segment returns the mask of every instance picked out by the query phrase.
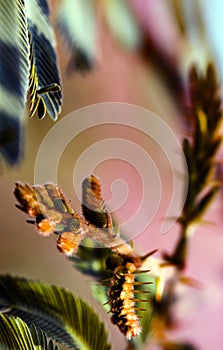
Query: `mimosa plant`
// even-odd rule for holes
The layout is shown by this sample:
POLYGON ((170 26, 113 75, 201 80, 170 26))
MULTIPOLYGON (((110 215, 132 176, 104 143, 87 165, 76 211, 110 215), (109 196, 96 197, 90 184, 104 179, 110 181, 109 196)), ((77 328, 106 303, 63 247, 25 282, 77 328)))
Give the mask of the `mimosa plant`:
MULTIPOLYGON (((94 174, 86 178, 82 185, 82 213, 77 212, 57 184, 30 185, 26 183, 17 182, 14 189, 14 194, 18 202, 17 207, 29 217, 27 222, 33 224, 41 236, 56 235, 58 251, 66 256, 76 269, 93 277, 95 281, 92 285, 92 293, 108 312, 112 323, 116 325, 126 338, 126 349, 140 349, 149 344, 157 344, 162 350, 195 350, 196 346, 192 344, 169 341, 167 331, 175 327, 171 306, 174 302, 176 286, 181 283, 185 283, 193 287, 197 282, 186 276, 185 272, 188 256, 188 246, 197 227, 202 225, 203 217, 219 189, 220 183, 215 179, 216 155, 221 143, 220 126, 222 122, 221 102, 214 65, 209 63, 204 74, 195 65, 190 70, 188 87, 190 136, 182 140, 182 147, 185 155, 189 177, 186 200, 177 222, 180 228, 178 241, 173 252, 162 252, 162 258, 155 258, 156 251, 150 251, 144 256, 139 255, 132 242, 126 242, 125 238, 114 226, 113 219, 104 205, 100 180, 94 174)), ((21 117, 25 106, 26 96, 29 86, 30 100, 30 115, 38 114, 40 120, 47 112, 54 120, 58 116, 62 103, 61 86, 53 42, 53 32, 49 22, 49 13, 47 1, 0 0, 0 13, 4 26, 1 25, 0 37, 7 54, 10 58, 8 62, 0 57, 7 72, 15 62, 19 67, 10 74, 12 86, 7 85, 6 78, 0 81, 4 91, 3 101, 0 112, 9 128, 9 137, 3 140, 3 154, 9 162, 16 163, 20 156, 20 137, 21 117), (11 97, 15 103, 14 107, 6 103, 11 97), (18 53, 17 58, 10 54, 10 48, 18 53), (15 32, 10 29, 14 22, 15 32), (48 55, 48 61, 43 60, 48 55)), ((60 348, 54 342, 75 349, 110 349, 111 346, 105 326, 91 306, 81 298, 63 288, 48 285, 42 282, 2 274, 0 278, 0 349, 36 349, 55 350, 60 348)), ((72 64, 80 69, 90 69, 94 62, 93 37, 87 47, 78 36, 72 39, 68 0, 61 3, 58 22, 61 29, 73 50, 72 64)), ((122 10, 133 30, 129 46, 138 44, 138 29, 125 1, 122 10)), ((88 1, 89 15, 93 24, 92 4, 88 1)), ((84 2, 79 2, 79 12, 84 2)), ((116 36, 121 35, 113 29, 116 36)))

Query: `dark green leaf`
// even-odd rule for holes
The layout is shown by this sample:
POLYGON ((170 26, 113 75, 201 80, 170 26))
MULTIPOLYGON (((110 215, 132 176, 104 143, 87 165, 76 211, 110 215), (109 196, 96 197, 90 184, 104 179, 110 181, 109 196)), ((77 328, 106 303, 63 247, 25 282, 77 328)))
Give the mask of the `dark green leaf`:
POLYGON ((202 198, 196 206, 194 213, 194 219, 199 218, 201 218, 204 213, 219 190, 220 186, 217 184, 218 185, 213 185, 213 186, 202 198))
POLYGON ((29 61, 30 51, 28 36, 27 22, 24 9, 24 2, 21 0, 0 0, 0 87, 0 151, 4 158, 11 164, 16 164, 21 159, 23 148, 23 124, 24 112, 28 87, 30 65, 29 61))
POLYGON ((189 174, 190 175, 192 171, 194 171, 195 166, 194 163, 193 152, 192 147, 188 139, 184 139, 182 145, 184 153, 186 160, 187 165, 189 174))
POLYGON ((0 308, 9 308, 10 314, 19 316, 30 325, 33 323, 47 333, 48 336, 57 341, 71 347, 79 349, 104 350, 110 349, 110 345, 107 342, 107 333, 103 325, 100 321, 96 313, 82 299, 78 298, 71 293, 62 288, 54 286, 50 286, 41 282, 35 282, 20 278, 15 278, 8 276, 0 276, 0 308))
POLYGON ((213 139, 211 144, 207 150, 207 155, 206 153, 207 158, 209 158, 214 157, 221 144, 222 140, 223 139, 219 136, 220 137, 216 137, 216 139, 213 139))

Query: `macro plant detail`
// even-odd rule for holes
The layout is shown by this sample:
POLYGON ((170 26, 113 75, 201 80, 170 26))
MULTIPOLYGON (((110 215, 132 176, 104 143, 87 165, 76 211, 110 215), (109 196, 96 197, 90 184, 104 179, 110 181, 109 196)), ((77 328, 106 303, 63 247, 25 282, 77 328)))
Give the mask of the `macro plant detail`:
MULTIPOLYGON (((0 0, 0 157, 8 167, 6 184, 10 183, 10 195, 14 182, 13 201, 17 200, 15 212, 23 212, 27 217, 27 227, 33 228, 41 238, 50 238, 64 262, 68 262, 80 274, 69 275, 69 280, 76 283, 73 291, 35 279, 34 272, 30 270, 31 278, 19 277, 10 273, 0 272, 0 350, 56 350, 62 349, 99 350, 120 349, 112 332, 116 332, 125 345, 125 350, 153 349, 160 350, 203 350, 199 345, 199 339, 190 338, 194 327, 187 323, 187 313, 193 311, 195 317, 204 306, 190 299, 192 292, 200 299, 205 298, 213 299, 217 296, 211 272, 206 285, 190 269, 190 249, 193 245, 195 233, 202 237, 203 229, 211 231, 206 216, 213 203, 218 203, 222 182, 220 153, 222 144, 222 105, 219 67, 212 53, 199 58, 200 52, 190 40, 194 18, 197 20, 195 34, 205 42, 207 33, 202 22, 201 2, 196 1, 184 9, 185 2, 159 0, 148 5, 149 1, 107 0, 102 1, 90 0, 0 0), (40 125, 56 121, 61 112, 66 113, 69 109, 109 100, 112 104, 116 99, 125 103, 145 105, 153 111, 153 99, 158 105, 156 113, 164 109, 165 113, 160 113, 158 118, 162 121, 174 112, 182 117, 179 134, 185 134, 181 143, 187 169, 178 174, 185 186, 185 201, 173 219, 172 227, 177 229, 174 245, 169 247, 169 241, 163 246, 152 248, 150 238, 161 234, 158 226, 146 236, 145 247, 138 245, 136 228, 134 239, 127 239, 128 232, 119 228, 122 223, 105 203, 102 188, 110 181, 109 169, 101 184, 99 178, 100 168, 89 166, 91 171, 83 171, 86 177, 80 185, 82 197, 80 210, 68 199, 73 196, 66 187, 69 170, 63 168, 62 181, 66 181, 65 186, 58 180, 51 182, 51 178, 41 181, 36 180, 37 171, 30 165, 35 157, 35 137, 39 127, 26 136, 30 147, 25 146, 24 132, 26 128, 26 122, 40 125), (87 288, 99 304, 93 308, 75 289, 82 277, 88 279, 82 290, 83 294, 87 288), (169 41, 164 8, 172 16, 174 32, 169 41), (21 160, 25 160, 35 179, 24 176, 21 160), (178 332, 186 329, 186 336, 181 337, 178 332), (60 46, 59 37, 64 39, 65 46, 60 46), (73 106, 69 105, 69 99, 77 100, 73 106), (10 173, 15 170, 15 177, 11 182, 10 173), (100 309, 108 313, 99 318, 100 309), (22 172, 17 171, 12 165, 19 165, 22 172), (156 34, 160 31, 161 37, 156 42, 156 34), (143 104, 143 95, 150 101, 143 104), (185 14, 189 10, 189 23, 185 14), (152 88, 147 90, 146 80, 152 88), (49 115, 51 120, 41 120, 49 115), (25 115, 39 119, 27 119, 25 115), (183 77, 187 71, 187 82, 183 77), (167 95, 173 100, 171 105, 167 95), (61 110, 65 100, 67 105, 61 110)), ((73 152, 97 138, 94 131, 105 132, 104 141, 110 140, 110 126, 114 126, 114 138, 121 150, 123 143, 116 141, 130 133, 130 143, 134 143, 135 131, 140 131, 141 145, 150 147, 150 141, 157 143, 170 163, 172 173, 179 170, 172 167, 170 154, 161 148, 152 120, 143 119, 144 129, 139 127, 140 121, 135 111, 131 110, 128 116, 133 123, 122 123, 122 109, 115 116, 116 125, 112 119, 103 125, 99 116, 91 115, 78 125, 75 137, 90 128, 90 137, 76 143, 69 163, 73 161, 73 152), (151 137, 147 146, 145 136, 151 137), (145 132, 148 126, 152 134, 145 132), (117 126, 121 131, 116 134, 117 126), (90 124, 95 117, 94 125, 90 124)), ((2 226, 3 233, 13 220, 16 226, 6 235, 12 252, 11 264, 17 264, 20 273, 20 265, 26 253, 16 256, 15 251, 23 245, 27 251, 27 262, 33 247, 26 246, 23 229, 19 228, 11 205, 2 226), (12 247, 15 241, 16 249, 12 247)), ((59 167, 60 156, 72 139, 72 127, 68 138, 60 129, 49 148, 47 141, 39 154, 45 159, 39 168, 39 175, 45 166, 59 167), (59 156, 54 158, 57 141, 61 141, 59 156)), ((3 181, 3 217, 9 195, 3 181)), ((100 139, 97 148, 91 147, 91 154, 105 151, 100 139)), ((200 333, 203 343, 208 338, 212 326, 207 321, 207 334, 200 333)), ((142 204, 144 217, 150 214, 150 207, 142 204)), ((151 164, 141 158, 142 167, 151 170, 151 164)), ((38 250, 38 257, 34 263, 38 270, 42 252, 38 250)), ((208 270, 210 262, 204 255, 203 268, 208 270)), ((149 175, 142 184, 151 183, 149 175)), ((133 193, 139 190, 134 181, 133 193)), ((201 255, 196 251, 196 264, 201 255)), ((205 51, 212 51, 207 42, 205 51)), ((53 267, 59 277, 55 261, 53 267)), ((104 155, 99 161, 108 160, 104 155)), ((123 159, 121 151, 117 159, 123 159)), ((41 147, 47 137, 43 136, 41 147)), ((155 201, 153 192, 149 196, 155 201)), ((213 328, 217 327, 213 317, 213 328)), ((166 167, 160 167, 165 173, 166 167)), ((138 156, 133 152, 133 158, 138 156)))
POLYGON ((40 7, 37 0, 31 2, 22 0, 4 1, 0 1, 0 18, 1 22, 0 37, 0 45, 1 51, 5 54, 0 56, 1 70, 2 71, 0 83, 1 91, 1 101, 0 110, 1 120, 5 121, 1 125, 1 133, 9 136, 1 140, 2 145, 1 150, 3 156, 9 164, 16 164, 21 158, 23 151, 22 145, 24 134, 23 129, 25 109, 28 92, 30 96, 30 116, 33 116, 37 110, 39 119, 44 118, 46 111, 55 120, 60 112, 62 103, 61 85, 60 80, 55 49, 55 39, 52 27, 49 21, 49 9, 47 1, 43 1, 40 7))
MULTIPOLYGON (((150 252, 144 256, 139 255, 131 242, 127 243, 123 235, 114 228, 113 219, 104 204, 100 180, 96 176, 92 175, 83 180, 82 187, 82 215, 76 212, 67 198, 59 187, 51 183, 31 186, 26 183, 19 182, 15 184, 14 194, 18 202, 17 207, 29 216, 28 223, 34 225, 41 236, 46 237, 54 234, 57 238, 56 245, 59 251, 67 257, 80 272, 96 277, 97 285, 93 286, 92 293, 111 315, 111 320, 127 338, 130 348, 140 347, 148 340, 157 343, 163 349, 197 349, 194 345, 168 341, 167 330, 176 327, 171 308, 175 298, 176 287, 180 284, 186 284, 195 288, 199 285, 199 281, 185 275, 188 246, 192 233, 196 227, 202 224, 203 216, 219 189, 219 184, 214 178, 214 170, 216 166, 215 156, 221 143, 221 137, 219 131, 222 116, 220 99, 218 93, 218 86, 213 66, 209 64, 205 75, 200 74, 194 66, 189 76, 190 85, 191 137, 183 139, 183 148, 186 158, 189 174, 188 192, 181 216, 177 220, 181 228, 178 242, 172 254, 164 252, 162 258, 153 257, 157 250, 150 252), (205 105, 207 93, 209 105, 205 105), (99 269, 93 268, 95 261, 99 269), (204 90, 206 95, 201 95, 204 90)), ((26 321, 30 327, 30 318, 47 336, 71 347, 81 348, 80 344, 80 334, 72 335, 66 325, 68 319, 64 319, 63 331, 56 330, 52 331, 51 322, 45 305, 39 315, 32 314, 32 301, 25 312, 20 305, 27 292, 14 304, 4 291, 0 299, 4 301, 0 308, 10 314, 19 316, 22 320, 18 319, 12 320, 3 317, 2 321, 5 325, 9 322, 21 322, 26 321), (47 325, 42 321, 41 312, 46 312, 47 325)), ((1 283, 6 292, 11 282, 13 290, 19 290, 27 284, 34 286, 32 293, 36 293, 34 287, 38 288, 40 282, 24 281, 7 276, 1 276, 1 283)), ((100 345, 110 348, 106 341, 106 333, 104 333, 104 343, 100 345)), ((40 288, 51 288, 44 285, 40 288)), ((87 336, 87 331, 81 338, 87 336)), ((90 345, 94 336, 89 341, 90 345)))
MULTIPOLYGON (((110 287, 108 291, 109 300, 109 304, 111 308, 110 312, 113 314, 111 318, 112 323, 117 324, 121 332, 125 334, 127 339, 130 340, 141 333, 141 327, 140 323, 139 318, 136 312, 138 310, 145 310, 135 307, 135 302, 148 302, 148 299, 144 300, 138 299, 135 298, 135 293, 139 292, 143 293, 143 291, 137 290, 134 289, 134 274, 137 273, 136 269, 135 264, 131 262, 127 262, 124 266, 117 266, 113 272, 114 274, 112 278, 110 287)), ((146 271, 138 271, 141 272, 148 272, 146 271)), ((141 282, 146 285, 146 282, 141 282)))
MULTIPOLYGON (((96 176, 92 175, 85 179, 82 184, 83 198, 82 210, 85 218, 76 213, 60 189, 56 186, 52 184, 47 184, 43 186, 30 186, 26 184, 17 183, 15 188, 14 193, 19 203, 18 208, 33 218, 35 220, 26 220, 30 223, 35 225, 40 235, 44 236, 48 236, 53 233, 58 236, 57 243, 57 249, 68 257, 78 257, 78 253, 79 247, 86 239, 90 239, 99 243, 102 247, 110 249, 110 253, 105 261, 106 266, 113 274, 108 291, 108 302, 111 307, 110 312, 113 314, 111 319, 114 324, 116 324, 129 340, 141 333, 141 328, 136 311, 135 302, 148 302, 148 300, 135 299, 135 294, 141 290, 134 290, 134 284, 140 285, 149 284, 151 282, 135 282, 134 274, 149 271, 137 270, 142 267, 143 260, 154 252, 149 253, 146 257, 140 257, 129 244, 124 241, 117 233, 112 232, 112 219, 104 206, 101 191, 101 185, 96 176)), ((141 294, 145 293, 142 289, 141 294)))
POLYGON ((214 72, 213 66, 209 65, 205 76, 199 74, 196 68, 192 69, 189 77, 190 85, 191 121, 192 137, 183 139, 183 147, 186 158, 189 174, 189 180, 187 196, 181 215, 178 220, 181 229, 179 240, 172 254, 163 253, 163 260, 151 257, 156 251, 149 252, 146 256, 140 256, 134 249, 132 244, 126 243, 124 237, 118 232, 113 232, 113 220, 104 204, 100 180, 93 174, 82 182, 82 216, 73 209, 69 201, 58 186, 50 184, 31 186, 24 183, 17 183, 14 192, 15 196, 19 202, 16 206, 32 218, 26 221, 34 225, 41 236, 48 236, 52 234, 57 236, 57 247, 59 251, 67 256, 81 272, 93 275, 90 261, 96 260, 101 267, 96 273, 98 288, 105 297, 104 304, 110 306, 108 312, 112 313, 111 320, 134 346, 139 338, 138 345, 146 340, 148 333, 155 334, 155 340, 164 349, 185 348, 196 349, 191 345, 180 344, 168 342, 165 334, 166 329, 175 327, 171 312, 171 308, 174 298, 174 290, 178 284, 185 283, 195 288, 199 283, 184 275, 184 271, 186 264, 189 239, 192 230, 201 223, 204 214, 218 190, 220 185, 213 178, 214 169, 216 165, 215 156, 221 142, 219 128, 222 116, 218 94, 218 87, 214 72), (97 256, 98 245, 104 248, 101 253, 97 256), (209 94, 209 103, 208 108, 205 104, 207 94, 209 94), (201 94, 205 87, 205 97, 201 94), (202 178, 197 169, 201 170, 202 178), (149 276, 149 280, 142 276, 149 276))

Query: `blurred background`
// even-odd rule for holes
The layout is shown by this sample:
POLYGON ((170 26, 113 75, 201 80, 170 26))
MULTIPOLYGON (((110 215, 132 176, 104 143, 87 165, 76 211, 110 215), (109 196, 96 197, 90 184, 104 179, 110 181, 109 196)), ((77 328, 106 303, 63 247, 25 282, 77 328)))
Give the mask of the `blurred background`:
MULTIPOLYGON (((113 8, 109 8, 109 1, 95 1, 97 30, 96 42, 91 51, 90 69, 82 69, 82 73, 72 67, 72 53, 56 25, 56 21, 60 7, 60 1, 50 1, 50 8, 57 41, 57 49, 64 99, 62 113, 59 120, 77 109, 94 104, 105 102, 122 102, 137 105, 147 109, 162 118, 172 129, 179 140, 188 133, 185 109, 187 98, 185 91, 188 67, 195 62, 203 70, 209 61, 214 61, 221 82, 223 74, 222 20, 223 4, 220 0, 192 0, 129 0, 125 8, 113 0, 113 8)), ((109 329, 114 349, 125 349, 125 340, 117 328, 111 325, 108 316, 90 294, 89 279, 74 270, 71 264, 57 251, 54 238, 44 239, 38 236, 33 227, 25 222, 26 216, 16 209, 13 193, 14 183, 20 181, 34 184, 34 170, 36 156, 41 143, 49 130, 53 127, 54 122, 47 116, 41 121, 34 117, 30 120, 27 115, 26 121, 24 157, 19 166, 1 168, 1 195, 0 227, 1 233, 0 256, 0 272, 36 279, 66 287, 90 301, 105 320, 109 329)), ((177 306, 177 312, 179 319, 179 327, 170 333, 170 339, 186 340, 195 344, 200 350, 222 349, 223 339, 222 329, 223 315, 223 304, 222 300, 223 282, 222 191, 208 212, 207 219, 209 223, 201 227, 191 241, 186 274, 200 281, 204 287, 200 290, 185 288, 179 291, 181 298, 177 306)), ((147 137, 138 131, 110 126, 85 130, 70 143, 61 157, 58 169, 58 183, 72 203, 75 209, 80 213, 80 202, 74 191, 72 176, 76 160, 92 144, 108 137, 120 137, 131 141, 143 148, 149 153, 158 168, 163 188, 160 207, 151 224, 134 242, 140 254, 158 248, 159 252, 166 251, 171 252, 177 237, 178 229, 177 224, 165 235, 160 234, 160 227, 171 197, 172 179, 171 172, 163 156, 156 152, 147 137)), ((128 185, 129 197, 118 215, 118 220, 122 221, 138 208, 142 191, 139 175, 134 167, 134 156, 131 164, 114 159, 98 164, 94 172, 102 181, 105 200, 111 199, 111 184, 116 179, 124 179, 128 185)), ((88 30, 89 21, 87 16, 81 25, 88 30)), ((84 47, 89 47, 90 43, 86 42, 84 47)), ((137 229, 132 226, 132 232, 137 229)), ((51 157, 50 153, 44 157, 51 157)), ((221 153, 219 159, 221 163, 221 153)))

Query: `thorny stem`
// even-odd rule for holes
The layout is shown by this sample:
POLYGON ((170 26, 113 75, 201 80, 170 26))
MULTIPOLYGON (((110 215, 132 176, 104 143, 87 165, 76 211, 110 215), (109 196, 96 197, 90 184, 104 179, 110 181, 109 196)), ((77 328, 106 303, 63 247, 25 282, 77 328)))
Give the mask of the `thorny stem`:
POLYGON ((196 68, 192 67, 189 76, 189 88, 191 108, 191 116, 193 123, 193 132, 191 140, 187 139, 183 139, 183 149, 186 159, 188 171, 189 179, 187 196, 182 213, 178 221, 181 226, 180 236, 176 245, 174 251, 171 255, 164 253, 163 255, 166 260, 175 266, 178 271, 184 270, 186 263, 189 238, 192 236, 196 228, 202 221, 203 216, 218 191, 220 186, 213 178, 213 176, 216 165, 215 157, 221 143, 222 138, 219 132, 219 127, 222 121, 221 101, 218 90, 219 90, 214 68, 210 63, 207 67, 206 76, 199 75, 196 68))

